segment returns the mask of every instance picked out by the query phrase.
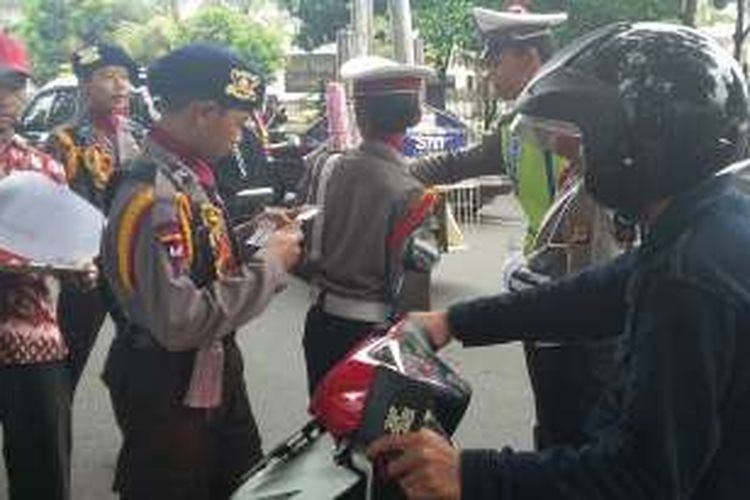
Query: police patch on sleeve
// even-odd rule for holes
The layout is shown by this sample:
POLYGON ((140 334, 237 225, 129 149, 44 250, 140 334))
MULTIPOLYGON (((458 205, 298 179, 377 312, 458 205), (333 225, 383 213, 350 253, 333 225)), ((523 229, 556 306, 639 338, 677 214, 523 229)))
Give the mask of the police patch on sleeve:
POLYGON ((176 218, 172 221, 167 222, 155 228, 156 238, 166 251, 173 275, 185 272, 191 265, 193 260, 192 241, 192 216, 189 198, 183 193, 177 193, 174 200, 176 218))

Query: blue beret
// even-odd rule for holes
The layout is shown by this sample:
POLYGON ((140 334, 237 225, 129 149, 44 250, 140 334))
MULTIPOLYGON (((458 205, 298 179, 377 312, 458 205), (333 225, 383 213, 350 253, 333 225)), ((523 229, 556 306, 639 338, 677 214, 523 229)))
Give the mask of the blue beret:
POLYGON ((105 43, 97 43, 82 48, 74 52, 71 61, 74 73, 79 80, 86 80, 98 69, 108 66, 118 66, 126 68, 133 83, 138 80, 139 67, 123 48, 117 45, 105 43))
POLYGON ((212 100, 228 108, 251 110, 261 104, 263 96, 263 82, 258 72, 234 51, 221 46, 204 43, 194 43, 179 48, 154 62, 148 71, 148 85, 150 93, 155 97, 160 97, 167 100, 171 97, 178 97, 196 100, 212 100))

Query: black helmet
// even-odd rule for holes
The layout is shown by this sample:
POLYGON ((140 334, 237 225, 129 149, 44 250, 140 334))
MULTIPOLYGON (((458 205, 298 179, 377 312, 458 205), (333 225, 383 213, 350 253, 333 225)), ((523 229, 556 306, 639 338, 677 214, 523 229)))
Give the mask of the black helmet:
POLYGON ((516 111, 528 117, 571 123, 580 130, 583 144, 584 168, 587 189, 603 204, 626 213, 639 214, 646 203, 681 192, 729 164, 745 153, 748 119, 748 93, 741 69, 731 56, 708 36, 687 27, 657 23, 619 23, 598 30, 574 42, 545 65, 517 101, 516 111))

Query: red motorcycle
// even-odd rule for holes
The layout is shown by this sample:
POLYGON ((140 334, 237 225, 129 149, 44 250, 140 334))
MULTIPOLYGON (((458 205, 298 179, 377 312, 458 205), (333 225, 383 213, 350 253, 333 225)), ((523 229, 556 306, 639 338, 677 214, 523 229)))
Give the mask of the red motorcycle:
POLYGON ((272 451, 248 474, 246 480, 233 496, 233 500, 277 499, 298 498, 307 500, 342 499, 349 500, 402 498, 399 488, 379 474, 382 464, 370 464, 363 452, 371 442, 386 434, 402 434, 427 427, 450 437, 463 417, 471 396, 471 388, 455 371, 436 355, 423 331, 414 323, 402 322, 392 327, 385 335, 374 335, 355 349, 323 379, 312 398, 309 410, 314 419, 272 451))

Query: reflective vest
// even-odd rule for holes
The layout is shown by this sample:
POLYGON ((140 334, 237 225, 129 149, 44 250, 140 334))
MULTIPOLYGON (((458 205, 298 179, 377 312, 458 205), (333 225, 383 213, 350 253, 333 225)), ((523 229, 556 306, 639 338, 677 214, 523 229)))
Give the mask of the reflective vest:
POLYGON ((524 141, 516 134, 511 133, 508 126, 504 126, 502 133, 506 173, 512 180, 515 188, 515 193, 527 220, 527 232, 524 245, 524 254, 530 250, 541 223, 547 211, 554 201, 557 188, 560 184, 566 165, 565 159, 541 150, 529 141, 524 141))

